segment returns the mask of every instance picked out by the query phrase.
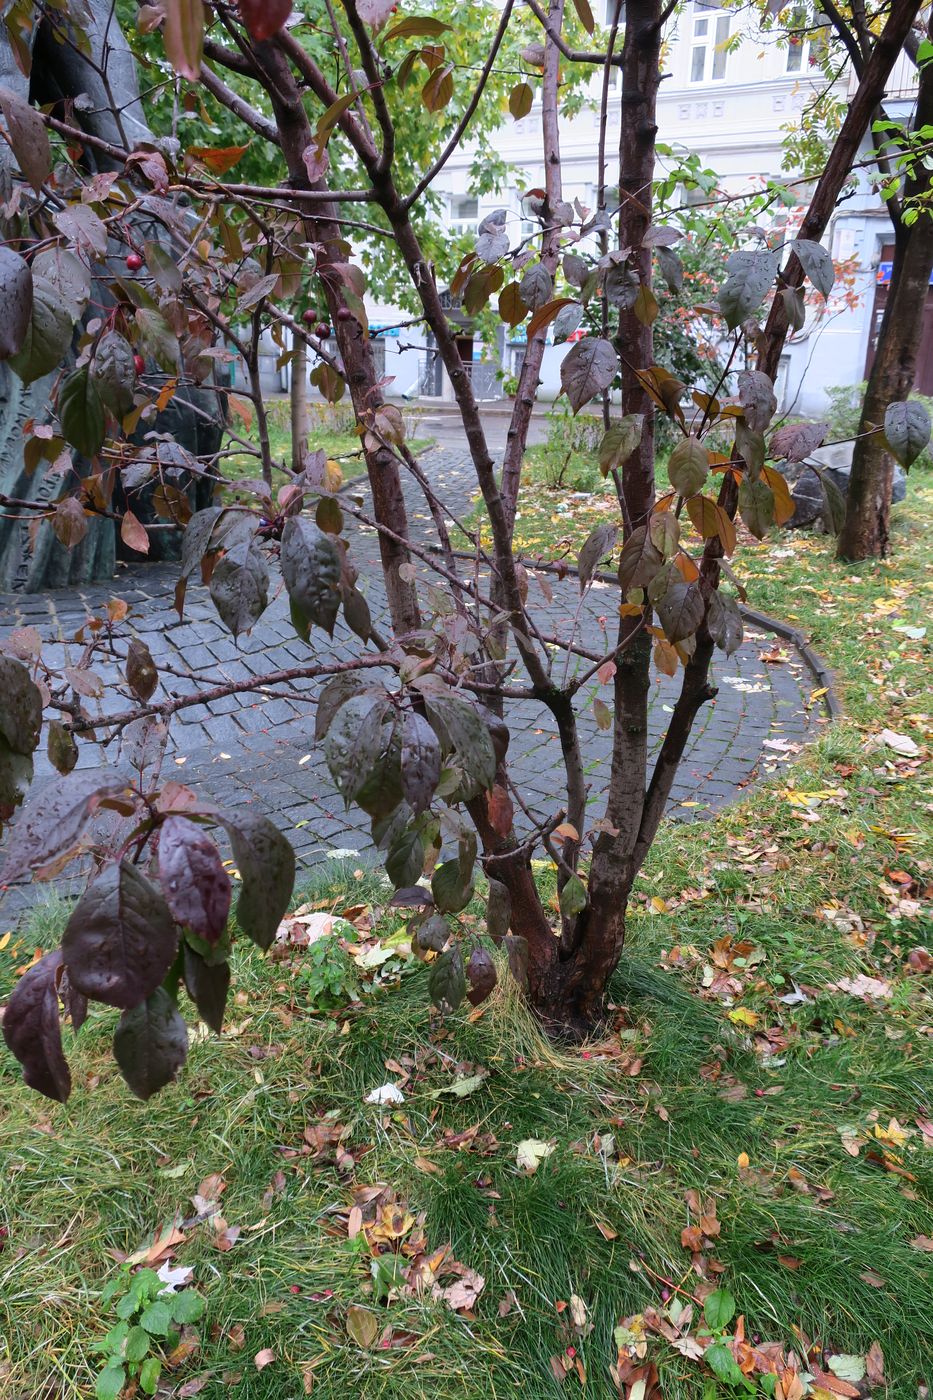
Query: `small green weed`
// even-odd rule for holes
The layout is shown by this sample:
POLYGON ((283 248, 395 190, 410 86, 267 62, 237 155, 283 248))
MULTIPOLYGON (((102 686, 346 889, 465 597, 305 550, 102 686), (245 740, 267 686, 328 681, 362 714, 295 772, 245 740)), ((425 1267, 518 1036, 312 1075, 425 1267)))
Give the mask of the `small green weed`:
POLYGON ((204 1312, 204 1298, 190 1287, 175 1291, 154 1270, 146 1268, 133 1275, 126 1270, 103 1289, 101 1306, 113 1305, 118 1321, 92 1349, 104 1356, 104 1364, 96 1379, 95 1394, 98 1400, 118 1400, 128 1382, 134 1381, 145 1395, 156 1395, 165 1359, 182 1341, 181 1329, 199 1320, 204 1312))

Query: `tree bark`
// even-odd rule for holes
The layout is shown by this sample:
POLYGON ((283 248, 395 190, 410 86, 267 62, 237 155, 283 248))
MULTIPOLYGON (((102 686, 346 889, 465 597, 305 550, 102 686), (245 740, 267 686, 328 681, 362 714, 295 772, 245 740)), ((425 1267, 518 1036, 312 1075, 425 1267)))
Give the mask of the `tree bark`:
MULTIPOLYGON (((933 187, 930 170, 919 160, 905 183, 903 205, 906 210, 917 199, 921 211, 913 224, 904 223, 903 213, 896 226, 892 276, 875 355, 864 398, 858 436, 854 449, 844 525, 839 537, 837 555, 843 561, 885 556, 888 552, 890 513, 895 463, 879 431, 889 404, 907 399, 914 386, 933 263, 933 214, 928 203, 933 187)), ((914 131, 933 122, 933 65, 928 64, 921 70, 914 131)), ((933 15, 929 32, 933 33, 933 15)))
MULTIPOLYGON (((572 938, 562 941, 559 958, 529 996, 549 1029, 575 1038, 592 1030, 602 1013, 606 988, 621 956, 625 935, 626 908, 635 873, 633 858, 644 810, 648 736, 647 729, 651 651, 642 618, 620 618, 615 659, 613 741, 609 791, 603 827, 595 844, 589 877, 587 906, 577 918, 572 938)), ((633 250, 630 263, 644 286, 651 286, 651 250, 642 244, 651 219, 657 126, 656 105, 660 80, 661 0, 632 0, 627 7, 622 59, 622 90, 619 159, 619 247, 633 250)), ((653 363, 652 324, 621 308, 616 346, 620 355, 622 412, 644 414, 643 440, 624 464, 618 484, 627 535, 645 521, 655 500, 654 408, 638 374, 653 363)))
POLYGON ((309 426, 307 372, 307 344, 301 336, 294 336, 291 364, 290 407, 292 469, 297 472, 301 472, 308 446, 309 426))

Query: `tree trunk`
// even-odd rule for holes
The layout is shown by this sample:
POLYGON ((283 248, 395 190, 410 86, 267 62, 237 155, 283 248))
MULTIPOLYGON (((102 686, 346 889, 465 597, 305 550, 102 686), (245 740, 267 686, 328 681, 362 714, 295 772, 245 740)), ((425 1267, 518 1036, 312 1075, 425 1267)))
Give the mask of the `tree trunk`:
MULTIPOLYGON (((550 1031, 576 1038, 591 1032, 603 1014, 605 991, 623 950, 627 903, 635 873, 634 855, 645 806, 648 748, 647 725, 651 654, 649 640, 640 618, 620 618, 615 662, 613 746, 609 792, 603 828, 595 844, 588 885, 588 904, 561 942, 559 955, 529 992, 533 1004, 550 1031)), ((619 155, 619 247, 632 249, 631 264, 643 285, 650 287, 652 272, 651 249, 642 245, 651 217, 657 129, 656 104, 660 78, 661 0, 629 0, 622 57, 622 104, 619 155)), ((617 479, 626 536, 644 523, 655 501, 653 405, 638 375, 653 363, 653 336, 649 319, 622 307, 616 344, 620 355, 622 412, 644 414, 644 434, 617 479)))
POLYGON ((301 336, 294 336, 291 366, 290 405, 292 468, 296 472, 301 472, 307 451, 309 432, 308 390, 307 381, 307 344, 301 336))
MULTIPOLYGON (((913 389, 933 263, 933 216, 928 205, 933 179, 924 162, 919 161, 905 184, 903 206, 907 210, 915 199, 920 201, 920 212, 914 224, 904 223, 903 213, 895 229, 895 247, 891 283, 861 413, 858 438, 855 442, 844 526, 839 536, 837 556, 846 561, 885 556, 888 551, 890 510, 895 463, 879 431, 889 404, 907 399, 913 389)), ((933 66, 927 64, 921 72, 914 130, 933 123, 933 66)))

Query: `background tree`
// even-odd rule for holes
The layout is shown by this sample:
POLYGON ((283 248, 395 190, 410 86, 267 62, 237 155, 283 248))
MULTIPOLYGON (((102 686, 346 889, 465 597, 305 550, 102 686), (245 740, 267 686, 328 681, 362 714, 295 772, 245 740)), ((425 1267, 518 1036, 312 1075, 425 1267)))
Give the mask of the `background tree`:
MULTIPOLYGON (((600 48, 577 47, 561 0, 527 5, 540 31, 524 54, 540 88, 545 185, 524 197, 538 228, 533 240, 513 241, 506 215, 488 218, 451 283, 479 311, 493 298, 508 325, 527 323, 527 347, 503 460, 496 464, 416 221, 419 203, 469 129, 515 18, 507 0, 479 72, 451 63, 447 22, 398 12, 383 0, 309 4, 288 23, 288 1, 212 6, 207 33, 212 61, 252 84, 256 98, 224 97, 271 147, 269 183, 259 187, 216 177, 208 155, 181 169, 167 153, 107 146, 107 154, 154 185, 144 196, 125 179, 89 180, 69 111, 39 115, 21 102, 7 131, 37 197, 19 196, 37 220, 49 198, 62 208, 48 237, 58 257, 103 263, 96 223, 116 239, 133 237, 126 210, 143 205, 176 235, 172 257, 151 251, 112 274, 114 307, 79 331, 79 359, 54 396, 57 431, 95 466, 81 494, 54 507, 75 520, 109 505, 118 477, 126 493, 164 467, 126 452, 126 423, 218 355, 244 351, 244 317, 252 340, 268 324, 307 340, 317 385, 333 400, 349 394, 361 436, 372 504, 364 509, 336 493, 325 463, 313 454, 294 471, 272 460, 254 385, 264 470, 253 507, 214 505, 190 518, 185 534, 177 605, 198 568, 232 634, 247 632, 267 605, 273 568, 282 576, 297 634, 311 644, 306 666, 167 698, 146 646, 122 632, 120 606, 88 625, 81 664, 53 674, 30 637, 19 640, 23 660, 4 655, 0 731, 8 812, 25 784, 47 710, 50 751, 63 776, 30 802, 12 827, 2 878, 56 867, 85 845, 89 820, 116 824, 93 843, 100 871, 72 912, 62 943, 23 977, 4 1014, 4 1036, 35 1088, 63 1099, 70 1085, 57 1022, 60 993, 80 1021, 87 996, 122 1008, 113 1049, 129 1085, 145 1098, 179 1070, 187 1044, 177 1000, 182 983, 208 1023, 220 1024, 228 982, 230 884, 215 838, 228 839, 242 880, 235 925, 266 948, 291 897, 295 857, 267 818, 217 808, 180 783, 158 781, 164 726, 180 708, 237 691, 314 682, 315 729, 341 794, 367 813, 439 1008, 485 997, 496 981, 495 962, 457 917, 473 897, 477 856, 488 881, 487 926, 542 1020, 557 1033, 579 1036, 593 1029, 624 944, 628 896, 659 826, 695 716, 712 695, 712 652, 736 649, 743 630, 729 558, 737 546, 736 517, 758 538, 793 509, 775 460, 801 457, 820 441, 819 425, 794 425, 767 439, 779 353, 808 279, 825 297, 834 273, 821 239, 917 6, 896 0, 872 51, 796 240, 772 246, 760 232, 729 256, 716 304, 732 345, 724 375, 750 336, 759 347, 757 366, 739 375, 737 400, 690 388, 654 358, 654 266, 677 285, 679 230, 654 219, 657 96, 664 20, 660 0, 632 0, 600 48), (526 569, 512 545, 525 448, 547 328, 559 318, 591 329, 564 357, 561 380, 574 412, 601 397, 607 425, 598 456, 617 493, 618 519, 591 534, 576 563, 577 618, 603 561, 610 563, 618 629, 600 653, 581 644, 577 625, 555 637, 535 610, 526 569), (444 502, 406 443, 403 424, 375 370, 355 246, 386 226, 453 387, 486 518, 465 559, 454 549, 444 502), (558 111, 566 64, 600 73, 599 184, 593 211, 563 195, 558 111), (548 814, 530 814, 508 767, 509 707, 530 698, 548 707, 560 742, 565 792, 548 814), (606 808, 591 814, 580 715, 597 683, 605 688, 613 748, 606 808), (460 107, 448 139, 426 172, 410 172, 398 150, 399 121, 415 97, 428 115, 460 107), (339 347, 340 363, 289 308, 295 282, 309 261, 339 347), (652 665, 682 681, 657 759, 648 759, 647 711, 652 665), (124 700, 102 717, 85 712, 95 656, 104 651, 125 661, 124 700), (362 596, 354 564, 354 522, 377 531, 385 599, 362 596), (410 539, 403 473, 423 498, 437 533, 435 550, 410 539), (73 772, 76 740, 122 740, 118 764, 73 772), (558 928, 534 881, 531 857, 542 846, 558 869, 558 928), (621 68, 622 122, 610 180, 607 117, 610 66, 621 68), (655 416, 666 415, 679 435, 663 481, 656 480, 655 416), (305 37, 325 26, 338 59, 325 75, 305 37), (165 373, 138 377, 131 356, 145 344, 165 373), (730 458, 707 448, 709 433, 735 435, 730 458), (343 652, 328 660, 320 640, 340 624, 343 652), (45 128, 62 138, 54 173, 45 128), (353 169, 354 179, 330 183, 330 168, 353 169), (176 190, 191 201, 181 212, 165 196, 176 190)), ((8 356, 42 333, 48 312, 34 262, 8 247, 1 268, 8 356)), ((199 7, 168 0, 161 26, 169 60, 198 91, 205 31, 199 7)), ((581 26, 594 29, 586 0, 573 0, 581 26)), ((17 508, 47 516, 46 503, 21 501, 17 508)))

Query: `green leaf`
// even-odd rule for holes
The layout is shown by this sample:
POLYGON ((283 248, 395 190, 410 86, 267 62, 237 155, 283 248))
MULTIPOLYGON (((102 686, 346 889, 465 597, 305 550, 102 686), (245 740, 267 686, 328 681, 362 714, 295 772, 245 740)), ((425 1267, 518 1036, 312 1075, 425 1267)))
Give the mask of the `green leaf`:
POLYGON ((575 414, 596 395, 611 385, 619 369, 618 356, 613 346, 608 340, 591 337, 585 337, 574 344, 561 363, 560 371, 562 387, 566 391, 575 414))
POLYGON ((437 909, 443 913, 458 913, 468 905, 473 895, 474 889, 469 873, 465 874, 459 860, 452 859, 443 862, 436 867, 431 880, 431 889, 437 909))
POLYGON ((726 264, 727 280, 719 290, 718 297, 719 306, 729 328, 733 330, 758 309, 775 280, 779 263, 779 254, 769 250, 755 251, 741 250, 731 254, 726 264))
POLYGON ((33 282, 31 272, 27 262, 6 245, 0 247, 0 360, 6 360, 20 351, 29 330, 33 309, 33 282))
POLYGON ((654 604, 667 640, 673 644, 693 635, 703 621, 705 610, 702 594, 695 583, 687 584, 675 570, 671 575, 665 592, 654 604))
POLYGON ((475 707, 470 701, 455 695, 432 692, 425 695, 429 717, 433 723, 438 722, 456 750, 465 771, 487 790, 493 787, 497 763, 494 746, 487 726, 475 707))
POLYGON ((424 846, 420 835, 415 831, 407 831, 397 838, 389 850, 385 863, 386 872, 395 888, 411 887, 422 876, 424 864, 424 846))
POLYGON ((17 659, 0 653, 0 735, 15 753, 26 755, 33 753, 39 741, 42 718, 42 696, 31 677, 27 666, 17 659))
POLYGON ((466 989, 466 983, 460 951, 455 947, 439 956, 431 966, 428 975, 429 993, 433 1004, 440 1010, 455 1010, 463 1000, 466 989))
POLYGON ((105 439, 105 416, 103 403, 97 388, 90 376, 89 367, 85 366, 70 374, 63 382, 59 391, 57 407, 62 434, 67 442, 86 458, 92 458, 98 453, 105 439))
POLYGON ((183 944, 183 980, 189 996, 195 1005, 202 1020, 219 1035, 222 1029, 223 1018, 231 977, 229 964, 225 961, 210 963, 186 939, 183 944))
POLYGON ((292 846, 270 819, 257 813, 238 811, 234 816, 224 811, 217 818, 230 837, 234 857, 242 883, 236 910, 236 919, 242 931, 262 949, 268 948, 287 909, 293 890, 295 874, 295 855, 292 846))
MULTIPOLYGON (((121 1016, 113 1038, 114 1055, 127 1085, 137 1097, 147 1100, 172 1080, 185 1063, 188 1047, 187 1029, 173 998, 160 986, 150 997, 121 1016)), ((141 1315, 140 1323, 148 1332, 162 1336, 166 1335, 171 1325, 171 1311, 168 1302, 157 1300, 141 1315)))
POLYGON ((733 1295, 726 1289, 720 1288, 708 1295, 705 1300, 703 1308, 704 1318, 708 1327, 714 1331, 723 1331, 735 1315, 736 1305, 733 1295))
POLYGON ((774 494, 765 481, 751 481, 746 478, 740 483, 738 497, 738 506, 741 517, 746 526, 756 538, 763 539, 774 522, 774 494))
POLYGON ((282 534, 280 560, 282 573, 289 595, 305 615, 332 635, 340 604, 341 561, 338 548, 333 538, 308 519, 299 516, 289 519, 282 534))
POLYGON ((364 787, 385 747, 383 724, 387 706, 386 696, 382 693, 371 691, 351 697, 342 705, 329 727, 324 744, 325 758, 339 790, 347 804, 354 800, 364 787))
POLYGON ((204 1297, 192 1288, 186 1288, 174 1294, 171 1305, 174 1322, 181 1324, 191 1324, 199 1320, 204 1313, 205 1303, 204 1297))
POLYGON ((54 370, 60 363, 71 344, 75 317, 61 299, 59 289, 48 279, 41 275, 33 268, 31 316, 19 350, 10 360, 10 365, 26 386, 54 370))
POLYGON ((95 1394, 96 1400, 119 1400, 126 1381, 126 1369, 120 1364, 111 1363, 98 1375, 95 1385, 95 1394))
POLYGON ((142 347, 156 362, 166 374, 176 374, 179 366, 179 349, 177 336, 160 312, 146 308, 138 308, 135 313, 135 321, 140 333, 142 347))
POLYGON ((587 907, 587 890, 585 885, 578 875, 574 874, 568 878, 560 893, 559 901, 560 911, 563 917, 571 918, 582 912, 587 907))
POLYGON ((831 255, 820 243, 811 240, 795 239, 790 243, 811 283, 826 299, 831 294, 835 279, 835 272, 831 255))
POLYGON ((441 768, 441 753, 439 741, 432 727, 422 715, 413 711, 404 716, 402 727, 401 770, 403 794, 417 815, 429 806, 439 781, 441 768))
POLYGON ((131 1328, 127 1335, 124 1350, 124 1355, 127 1362, 137 1364, 146 1356, 150 1348, 150 1337, 146 1329, 138 1325, 131 1328))
POLYGON ((916 401, 890 403, 885 413, 884 424, 884 436, 890 450, 898 462, 907 469, 919 457, 931 440, 931 425, 929 415, 924 405, 916 401))
POLYGON ((644 426, 644 414, 629 414, 613 425, 605 432, 598 450, 598 462, 604 478, 613 467, 621 467, 642 441, 644 426))
POLYGON ((140 1370, 139 1379, 140 1387, 146 1395, 153 1395, 157 1393, 159 1379, 161 1372, 161 1360, 154 1356, 146 1359, 140 1370))
POLYGON ((707 627, 714 642, 728 656, 735 652, 741 644, 744 633, 743 621, 736 602, 730 595, 721 593, 717 590, 710 595, 707 619, 707 627))
POLYGON ((636 588, 646 588, 657 574, 663 564, 662 555, 651 540, 648 526, 638 526, 627 539, 621 552, 618 571, 619 582, 623 595, 636 588))
POLYGON ((607 522, 595 527, 582 546, 578 560, 578 574, 581 593, 585 590, 595 573, 599 563, 612 554, 618 534, 618 526, 607 522))
POLYGON ((133 350, 128 341, 116 331, 111 331, 103 335, 97 345, 91 365, 91 378, 103 403, 117 419, 121 418, 132 408, 136 378, 133 350))
POLYGON ((836 1354, 829 1357, 827 1363, 829 1371, 839 1379, 857 1385, 864 1379, 866 1372, 866 1366, 864 1358, 860 1355, 848 1354, 836 1354))
POLYGON ((533 89, 528 83, 523 82, 513 87, 509 95, 509 110, 513 118, 518 120, 527 115, 532 109, 534 97, 533 89))
POLYGON ((214 567, 210 583, 210 596, 222 621, 235 637, 249 631, 268 606, 269 569, 258 540, 253 540, 245 551, 225 554, 214 567))
POLYGON ((668 464, 668 475, 672 485, 683 496, 690 496, 701 490, 709 471, 709 461, 707 449, 697 438, 690 436, 679 442, 672 451, 668 464))
POLYGON ((726 1342, 715 1342, 705 1350, 703 1358, 705 1362, 719 1379, 736 1386, 741 1386, 748 1393, 753 1393, 755 1388, 754 1383, 748 1381, 738 1366, 726 1342))

